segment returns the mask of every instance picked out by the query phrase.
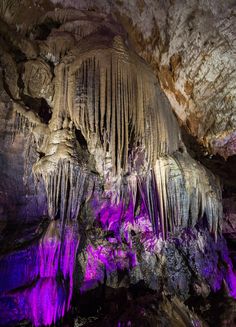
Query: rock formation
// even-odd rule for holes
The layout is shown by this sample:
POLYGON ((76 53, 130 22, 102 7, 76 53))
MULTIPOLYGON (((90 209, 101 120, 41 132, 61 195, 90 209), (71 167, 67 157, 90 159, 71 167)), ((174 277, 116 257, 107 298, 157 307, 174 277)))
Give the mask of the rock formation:
MULTIPOLYGON (((2 182, 0 192, 0 238, 1 250, 0 277, 7 282, 0 283, 0 326, 14 325, 22 321, 38 326, 64 323, 73 308, 76 313, 72 326, 80 323, 83 305, 87 295, 105 301, 110 291, 127 290, 127 297, 135 297, 132 290, 142 285, 148 295, 152 294, 151 306, 155 308, 152 322, 147 320, 148 325, 176 326, 176 318, 184 326, 207 323, 203 313, 191 304, 192 299, 206 299, 225 288, 228 296, 236 297, 236 278, 222 231, 227 230, 223 221, 222 196, 222 180, 192 156, 191 148, 183 135, 182 123, 212 157, 217 153, 227 158, 235 153, 234 140, 234 103, 233 36, 230 32, 234 21, 234 6, 230 2, 219 20, 215 19, 224 6, 208 3, 203 11, 203 5, 199 1, 165 3, 149 1, 112 2, 100 1, 85 4, 67 1, 17 1, 3 0, 0 6, 0 51, 1 77, 0 114, 2 182), (206 33, 206 24, 210 16, 212 26, 206 33), (225 47, 225 32, 232 50, 225 47), (157 320, 158 313, 164 316, 162 321, 157 320), (188 27, 186 36, 183 35, 184 27, 188 27), (216 60, 214 69, 210 62, 216 60)), ((104 312, 95 316, 95 325, 137 326, 137 322, 118 310, 120 318, 104 317, 104 312)))

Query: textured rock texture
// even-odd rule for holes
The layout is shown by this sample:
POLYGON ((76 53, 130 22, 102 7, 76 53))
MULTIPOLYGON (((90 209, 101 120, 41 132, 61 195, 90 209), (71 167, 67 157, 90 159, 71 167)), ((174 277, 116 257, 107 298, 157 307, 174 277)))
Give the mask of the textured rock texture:
POLYGON ((2 84, 3 80, 1 78, 0 87, 1 97, 0 104, 1 108, 0 115, 0 126, 1 131, 0 142, 1 178, 0 185, 0 206, 1 210, 0 219, 2 224, 11 222, 13 225, 18 222, 25 223, 32 222, 47 214, 46 197, 40 191, 40 184, 38 189, 34 186, 32 173, 24 160, 25 156, 30 156, 31 160, 35 157, 35 153, 27 154, 25 152, 25 138, 23 135, 19 135, 13 142, 13 134, 12 105, 11 101, 2 84))
POLYGON ((92 190, 93 178, 89 175, 92 168, 103 180, 105 192, 111 193, 112 201, 119 201, 131 191, 134 208, 138 191, 144 199, 156 231, 165 238, 168 232, 180 227, 194 226, 199 218, 206 214, 210 231, 217 233, 221 228, 221 195, 219 181, 189 156, 183 143, 177 121, 170 106, 149 66, 132 50, 126 30, 107 14, 57 8, 51 11, 44 2, 40 12, 35 9, 41 4, 34 2, 28 9, 38 11, 34 21, 25 17, 24 22, 17 24, 19 17, 15 16, 18 7, 5 0, 2 5, 2 37, 4 45, 2 49, 3 83, 10 98, 15 116, 13 127, 13 134, 24 133, 27 139, 25 143, 26 170, 33 170, 36 177, 44 183, 47 196, 49 216, 53 219, 66 216, 74 219, 78 215, 84 187, 92 190), (77 192, 81 192, 81 197, 76 200, 77 192), (9 73, 9 68, 14 69, 14 73, 9 73), (8 17, 8 10, 12 13, 12 17, 8 17), (87 147, 88 153, 83 150, 83 146, 87 147), (157 222, 157 212, 161 220, 157 222), (17 28, 16 35, 12 32, 17 28), (156 193, 159 197, 157 204, 156 193), (33 159, 30 152, 34 152, 33 159))
POLYGON ((236 197, 235 193, 228 194, 228 196, 224 198, 223 202, 224 210, 224 218, 223 229, 223 233, 227 240, 231 255, 232 258, 235 265, 236 259, 236 246, 235 248, 236 240, 236 234, 235 232, 236 228, 235 223, 236 225, 236 197))
POLYGON ((235 5, 229 1, 223 4, 197 1, 61 1, 3 0, 0 5, 0 165, 2 173, 0 185, 0 282, 0 325, 14 325, 23 320, 36 326, 60 324, 73 305, 74 314, 71 325, 101 325, 136 326, 135 312, 140 311, 139 320, 149 326, 160 323, 164 326, 204 326, 204 311, 209 312, 214 306, 210 297, 224 288, 226 296, 236 297, 236 279, 222 232, 231 233, 234 229, 234 205, 232 193, 235 186, 227 167, 233 167, 235 148, 235 102, 234 39, 235 5), (222 182, 201 162, 227 180, 224 203, 226 222, 222 221, 222 182), (200 159, 188 141, 192 137, 202 144, 200 159), (102 302, 99 308, 95 303, 82 314, 87 299, 102 302), (204 301, 204 307, 197 306, 198 317, 191 309, 196 310, 191 301, 204 301), (113 295, 117 297, 117 304, 107 306, 113 295), (120 302, 122 296, 126 299, 127 311, 120 302), (180 123, 189 134, 186 141, 180 123), (226 158, 231 156, 226 165, 219 154, 226 158), (216 167, 217 159, 222 164, 223 170, 216 167))
POLYGON ((236 46, 235 39, 236 12, 235 1, 210 1, 204 2, 199 0, 183 1, 154 1, 149 0, 117 1, 94 1, 79 2, 71 0, 65 1, 56 0, 52 2, 68 6, 111 12, 125 27, 136 50, 142 56, 150 63, 159 79, 162 87, 169 99, 173 108, 180 120, 200 142, 205 145, 210 153, 218 153, 226 158, 236 153, 235 139, 236 117, 235 110, 236 102, 235 85, 236 75, 234 66, 236 46))

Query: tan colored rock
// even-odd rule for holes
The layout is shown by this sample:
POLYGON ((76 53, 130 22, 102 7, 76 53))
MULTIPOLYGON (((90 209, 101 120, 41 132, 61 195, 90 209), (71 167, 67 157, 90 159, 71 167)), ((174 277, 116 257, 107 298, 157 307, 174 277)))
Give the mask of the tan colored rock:
POLYGON ((50 66, 43 60, 38 59, 36 60, 30 60, 25 63, 24 68, 25 68, 23 76, 24 86, 24 93, 32 97, 39 98, 43 97, 49 101, 47 102, 52 102, 54 88, 53 85, 53 78, 50 66))
POLYGON ((189 129, 192 134, 197 137, 198 141, 205 145, 211 153, 218 153, 226 157, 236 154, 235 138, 236 120, 236 95, 234 86, 236 81, 235 62, 236 41, 235 32, 236 18, 235 14, 236 10, 235 1, 231 0, 225 2, 219 1, 213 1, 203 2, 199 0, 181 1, 161 1, 145 0, 141 2, 137 0, 125 1, 81 1, 69 0, 65 1, 53 0, 55 4, 61 4, 65 7, 70 6, 81 9, 88 9, 101 10, 115 14, 118 21, 122 23, 129 35, 131 42, 137 51, 152 65, 171 104, 178 117, 189 129))

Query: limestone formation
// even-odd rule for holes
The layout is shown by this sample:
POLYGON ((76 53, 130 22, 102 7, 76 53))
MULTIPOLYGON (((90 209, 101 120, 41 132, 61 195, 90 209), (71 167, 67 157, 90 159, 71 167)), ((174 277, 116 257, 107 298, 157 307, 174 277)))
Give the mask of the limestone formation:
MULTIPOLYGON (((201 319, 189 310, 185 301, 197 298, 206 299, 211 292, 220 292, 224 286, 227 294, 235 298, 236 279, 222 232, 224 227, 222 201, 222 180, 192 157, 193 153, 183 136, 183 125, 211 157, 217 153, 226 158, 235 154, 234 34, 233 30, 235 6, 230 0, 224 4, 194 0, 188 1, 93 1, 27 0, 19 1, 3 0, 0 5, 0 140, 2 163, 0 158, 3 178, 0 182, 0 262, 0 277, 10 281, 0 287, 0 318, 0 324, 14 324, 24 319, 36 326, 57 324, 74 305, 75 313, 78 298, 82 308, 83 296, 107 288, 131 290, 141 283, 161 301, 155 310, 162 313, 169 325, 179 320, 181 326, 200 324, 201 319), (13 278, 18 264, 20 276, 13 278), (17 230, 12 223, 22 227, 17 230)), ((100 323, 106 319, 97 312, 100 323)), ((123 327, 122 320, 113 322, 123 327)))

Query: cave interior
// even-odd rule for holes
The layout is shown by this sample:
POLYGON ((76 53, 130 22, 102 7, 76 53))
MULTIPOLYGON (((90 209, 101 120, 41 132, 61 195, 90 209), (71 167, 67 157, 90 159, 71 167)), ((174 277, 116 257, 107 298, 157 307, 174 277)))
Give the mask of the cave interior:
POLYGON ((0 326, 7 327, 80 326, 135 327, 236 326, 236 81, 235 59, 236 49, 236 1, 163 0, 0 0, 0 274, 0 326))

